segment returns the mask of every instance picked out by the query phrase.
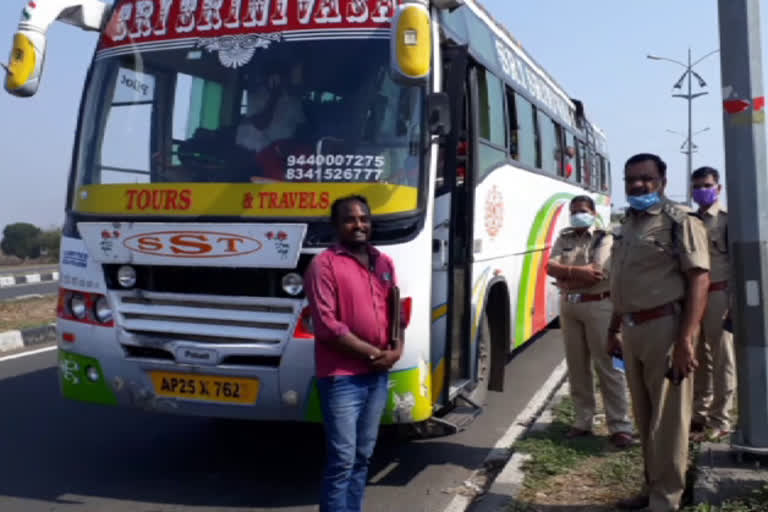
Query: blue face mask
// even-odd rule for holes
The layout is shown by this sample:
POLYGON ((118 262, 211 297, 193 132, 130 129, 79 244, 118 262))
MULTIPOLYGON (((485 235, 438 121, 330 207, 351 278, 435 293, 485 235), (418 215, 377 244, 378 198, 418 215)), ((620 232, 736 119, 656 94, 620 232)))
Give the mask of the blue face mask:
POLYGON ((658 192, 655 192, 647 194, 634 196, 628 196, 628 201, 631 208, 640 211, 644 211, 660 202, 661 198, 658 192))
POLYGON ((577 228, 587 228, 591 227, 594 223, 595 219, 594 215, 586 212, 581 212, 570 215, 570 223, 572 227, 577 228))

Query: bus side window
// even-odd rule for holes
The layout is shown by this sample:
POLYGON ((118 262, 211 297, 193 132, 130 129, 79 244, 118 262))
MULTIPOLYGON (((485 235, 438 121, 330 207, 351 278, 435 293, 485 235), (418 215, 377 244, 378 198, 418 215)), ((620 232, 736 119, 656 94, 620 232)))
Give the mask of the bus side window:
POLYGON ((477 132, 479 136, 478 153, 478 163, 477 176, 480 181, 490 172, 506 161, 507 157, 507 144, 505 110, 505 93, 502 81, 485 69, 478 68, 478 91, 479 95, 478 116, 479 124, 477 132))
POLYGON ((560 151, 558 140, 558 133, 557 126, 549 116, 541 111, 537 111, 540 147, 540 166, 542 170, 550 174, 560 174, 558 163, 560 151))
POLYGON ((578 172, 574 177, 574 173, 578 164, 576 145, 576 141, 574 135, 568 131, 564 131, 565 135, 564 161, 565 175, 566 178, 578 180, 578 172))
POLYGON ((533 107, 533 122, 535 138, 535 146, 536 156, 535 167, 541 170, 542 166, 542 146, 540 128, 538 123, 539 113, 537 108, 533 107))
POLYGON ((520 94, 514 93, 514 99, 516 118, 516 124, 517 160, 521 163, 530 167, 537 167, 537 147, 534 106, 520 94))
POLYGON ((576 181, 581 184, 585 183, 586 163, 585 144, 581 141, 577 139, 576 146, 577 150, 577 154, 576 158, 577 166, 576 181))
POLYGON ((512 159, 516 160, 520 160, 519 149, 519 138, 520 126, 517 121, 516 96, 513 91, 507 88, 506 90, 507 104, 509 139, 509 152, 512 159))

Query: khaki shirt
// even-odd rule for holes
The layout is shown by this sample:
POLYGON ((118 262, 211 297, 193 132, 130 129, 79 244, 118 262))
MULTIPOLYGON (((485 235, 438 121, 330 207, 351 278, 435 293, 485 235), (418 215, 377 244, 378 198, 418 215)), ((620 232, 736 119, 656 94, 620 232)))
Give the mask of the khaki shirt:
POLYGON ((710 264, 707 235, 701 220, 689 214, 685 208, 664 198, 659 204, 655 205, 644 212, 629 210, 623 221, 619 232, 614 235, 610 284, 611 295, 615 312, 621 314, 646 310, 683 299, 686 293, 686 272, 694 268, 709 270, 710 264))
POLYGON ((711 263, 710 278, 712 283, 727 281, 730 273, 728 252, 727 233, 727 226, 728 216, 726 208, 718 201, 699 214, 709 235, 709 250, 711 263))
MULTIPOLYGON (((607 275, 610 264, 611 247, 613 242, 612 235, 602 230, 591 228, 581 233, 572 228, 562 230, 551 251, 550 260, 563 265, 582 266, 597 264, 607 275)), ((564 293, 600 294, 609 290, 609 282, 607 278, 588 288, 568 290, 564 293)))

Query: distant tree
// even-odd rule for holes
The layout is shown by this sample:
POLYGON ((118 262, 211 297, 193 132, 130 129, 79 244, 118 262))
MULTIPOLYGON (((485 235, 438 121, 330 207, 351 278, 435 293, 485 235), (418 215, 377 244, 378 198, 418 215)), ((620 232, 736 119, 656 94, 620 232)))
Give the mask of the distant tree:
POLYGON ((37 227, 28 223, 15 223, 6 226, 3 232, 3 238, 0 247, 5 254, 16 256, 23 259, 36 258, 40 255, 40 240, 41 230, 37 227))
POLYGON ((38 237, 38 241, 41 252, 50 257, 58 260, 59 254, 59 248, 61 241, 61 229, 52 229, 50 230, 46 230, 41 232, 38 237))

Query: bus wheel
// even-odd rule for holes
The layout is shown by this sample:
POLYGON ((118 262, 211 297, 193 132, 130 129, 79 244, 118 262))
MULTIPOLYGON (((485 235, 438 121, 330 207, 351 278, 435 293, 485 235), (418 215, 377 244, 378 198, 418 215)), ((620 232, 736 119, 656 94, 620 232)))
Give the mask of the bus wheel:
POLYGON ((487 312, 484 311, 479 324, 477 344, 476 371, 477 380, 474 386, 467 396, 468 399, 476 405, 483 406, 487 398, 489 384, 491 365, 491 334, 487 312))

